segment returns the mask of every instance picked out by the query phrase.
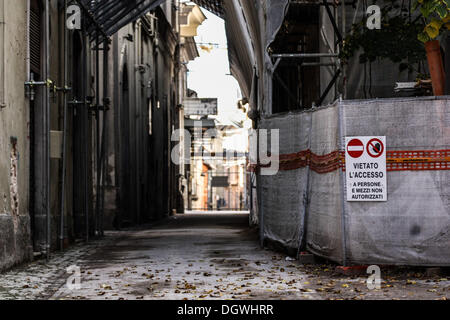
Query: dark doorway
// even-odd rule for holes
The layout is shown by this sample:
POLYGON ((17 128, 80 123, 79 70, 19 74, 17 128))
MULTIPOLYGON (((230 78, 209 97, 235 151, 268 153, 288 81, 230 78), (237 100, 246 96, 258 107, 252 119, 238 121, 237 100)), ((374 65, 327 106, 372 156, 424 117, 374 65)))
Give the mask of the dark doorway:
POLYGON ((121 189, 119 202, 120 206, 120 222, 119 220, 120 227, 125 227, 134 224, 135 220, 134 216, 135 212, 132 205, 133 201, 133 177, 130 173, 131 155, 130 118, 130 99, 128 67, 125 63, 122 72, 120 109, 119 116, 119 122, 120 126, 119 130, 120 134, 119 138, 120 142, 121 155, 120 160, 120 172, 121 178, 120 189, 121 189))

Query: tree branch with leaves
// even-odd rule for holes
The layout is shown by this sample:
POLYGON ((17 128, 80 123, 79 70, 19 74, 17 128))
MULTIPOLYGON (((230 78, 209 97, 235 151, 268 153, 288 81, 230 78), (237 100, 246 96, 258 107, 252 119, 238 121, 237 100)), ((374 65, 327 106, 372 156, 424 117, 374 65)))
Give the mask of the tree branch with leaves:
POLYGON ((450 0, 416 0, 413 7, 413 10, 419 10, 426 24, 424 30, 418 34, 418 39, 424 43, 435 39, 446 30, 450 30, 450 0))

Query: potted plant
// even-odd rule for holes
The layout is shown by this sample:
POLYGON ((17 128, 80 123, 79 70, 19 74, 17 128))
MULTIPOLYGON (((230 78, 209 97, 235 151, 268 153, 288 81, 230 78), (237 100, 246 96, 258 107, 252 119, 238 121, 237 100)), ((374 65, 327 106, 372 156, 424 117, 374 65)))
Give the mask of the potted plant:
POLYGON ((437 40, 438 36, 447 30, 450 30, 450 0, 416 0, 413 8, 414 10, 419 9, 421 15, 426 24, 423 31, 418 34, 418 39, 424 43, 427 54, 427 58, 432 82, 434 94, 437 96, 444 95, 445 87, 445 74, 439 41, 437 40))

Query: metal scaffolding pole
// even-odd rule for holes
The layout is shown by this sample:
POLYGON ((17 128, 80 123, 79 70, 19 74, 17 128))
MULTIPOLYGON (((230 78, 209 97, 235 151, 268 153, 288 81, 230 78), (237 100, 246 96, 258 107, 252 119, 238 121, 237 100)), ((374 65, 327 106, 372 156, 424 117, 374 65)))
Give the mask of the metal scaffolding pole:
MULTIPOLYGON (((347 69, 345 65, 343 65, 342 68, 342 79, 343 99, 346 99, 347 95, 347 69)), ((345 38, 346 34, 346 8, 346 2, 345 0, 341 0, 342 2, 342 37, 345 38)))

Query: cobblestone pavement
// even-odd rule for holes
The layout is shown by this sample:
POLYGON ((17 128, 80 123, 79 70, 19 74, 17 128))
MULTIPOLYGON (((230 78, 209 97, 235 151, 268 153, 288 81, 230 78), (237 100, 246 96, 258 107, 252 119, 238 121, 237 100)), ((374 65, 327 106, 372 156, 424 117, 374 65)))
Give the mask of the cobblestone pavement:
POLYGON ((199 214, 177 216, 145 230, 133 230, 107 233, 105 239, 94 241, 86 245, 78 245, 63 253, 56 253, 49 262, 37 261, 0 275, 0 299, 105 300, 152 300, 159 299, 182 300, 242 299, 246 300, 297 299, 414 299, 443 300, 450 297, 450 282, 441 271, 433 275, 427 275, 425 268, 386 267, 382 269, 382 284, 380 290, 368 290, 367 285, 367 274, 351 276, 340 274, 332 264, 303 265, 284 255, 259 247, 256 232, 248 228, 248 216, 243 214, 199 214), (65 270, 72 265, 79 266, 81 273, 81 290, 70 290, 66 284, 69 275, 65 270))

